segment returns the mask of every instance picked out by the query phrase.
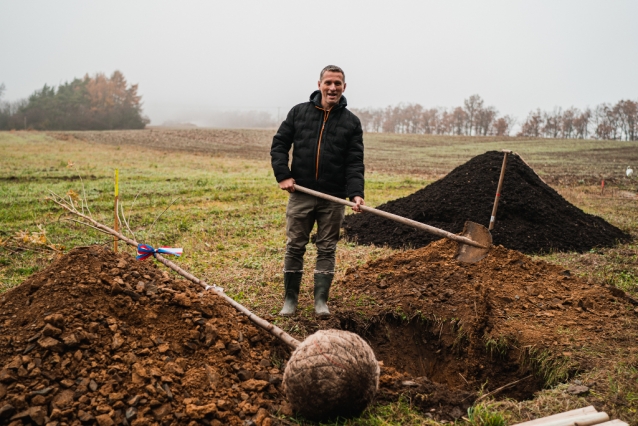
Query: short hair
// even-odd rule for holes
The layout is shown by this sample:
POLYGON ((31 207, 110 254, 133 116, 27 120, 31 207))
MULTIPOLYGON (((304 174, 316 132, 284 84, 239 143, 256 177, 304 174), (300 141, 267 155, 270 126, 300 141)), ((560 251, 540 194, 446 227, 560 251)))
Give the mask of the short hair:
POLYGON ((343 70, 339 67, 335 65, 329 65, 325 67, 321 70, 320 77, 320 81, 322 80, 325 73, 326 72, 337 72, 342 74, 344 82, 345 82, 345 74, 343 70))

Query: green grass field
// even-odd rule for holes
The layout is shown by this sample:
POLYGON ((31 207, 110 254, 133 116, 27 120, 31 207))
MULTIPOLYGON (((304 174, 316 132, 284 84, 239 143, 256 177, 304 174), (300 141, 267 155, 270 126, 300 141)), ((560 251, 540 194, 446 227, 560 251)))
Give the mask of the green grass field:
MULTIPOLYGON (((97 243, 110 244, 110 237, 74 223, 46 198, 49 191, 86 200, 94 218, 106 224, 113 224, 113 174, 118 167, 120 175, 120 199, 138 242, 184 248, 184 255, 178 262, 195 275, 225 288, 228 294, 260 315, 274 314, 280 309, 286 194, 277 188, 269 163, 268 150, 273 131, 189 130, 151 130, 122 132, 76 132, 52 134, 33 132, 0 132, 0 293, 22 282, 35 271, 45 268, 55 256, 73 247, 97 243)), ((638 237, 638 200, 635 196, 638 181, 623 178, 626 165, 638 165, 638 144, 604 141, 502 139, 376 134, 366 136, 366 204, 373 206, 414 192, 473 156, 489 150, 506 148, 518 152, 563 196, 587 212, 598 215, 638 237), (600 195, 600 175, 610 183, 604 195, 600 195)), ((588 253, 555 253, 541 258, 567 267, 585 279, 612 284, 635 295, 638 290, 638 247, 632 243, 588 253)), ((514 420, 524 411, 543 415, 591 402, 565 394, 560 386, 543 392, 531 402, 489 402, 479 408, 514 420)), ((359 419, 350 420, 348 424, 382 425, 399 424, 427 424, 430 420, 409 408, 409 400, 373 408, 359 419)), ((636 364, 590 373, 605 375, 619 386, 633 386, 615 406, 626 421, 631 412, 636 421, 638 374, 636 364)), ((396 250, 339 242, 337 279, 349 267, 391 254, 396 250)), ((311 273, 307 273, 300 306, 311 306, 311 273)), ((479 409, 467 424, 489 424, 479 414, 479 409)), ((314 258, 314 246, 309 245, 309 259, 314 258)), ((134 249, 120 246, 132 254, 134 249)))

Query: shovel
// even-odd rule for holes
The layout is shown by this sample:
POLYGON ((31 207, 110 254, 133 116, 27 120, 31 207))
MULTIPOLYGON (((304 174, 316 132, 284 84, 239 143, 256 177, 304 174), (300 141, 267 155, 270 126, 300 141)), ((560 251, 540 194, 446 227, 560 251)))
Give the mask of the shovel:
MULTIPOLYGON (((390 213, 363 205, 360 205, 361 210, 367 212, 428 232, 435 235, 453 240, 459 243, 456 256, 456 260, 467 263, 475 263, 486 257, 492 244, 492 235, 486 227, 474 222, 466 221, 461 235, 454 234, 435 227, 390 213)), ((303 187, 296 184, 294 186, 295 190, 320 198, 337 203, 352 207, 355 203, 303 187)))

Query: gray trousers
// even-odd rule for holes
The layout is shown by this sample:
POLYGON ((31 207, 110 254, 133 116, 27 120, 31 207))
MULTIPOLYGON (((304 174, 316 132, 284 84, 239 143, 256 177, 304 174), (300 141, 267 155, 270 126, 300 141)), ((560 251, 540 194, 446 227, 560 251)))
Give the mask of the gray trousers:
POLYGON ((335 255, 340 229, 345 215, 345 206, 299 192, 290 193, 286 213, 287 222, 286 227, 287 240, 284 264, 284 272, 302 272, 306 246, 309 241, 311 231, 316 221, 317 224, 317 237, 316 241, 317 255, 315 273, 334 274, 335 268, 335 255))

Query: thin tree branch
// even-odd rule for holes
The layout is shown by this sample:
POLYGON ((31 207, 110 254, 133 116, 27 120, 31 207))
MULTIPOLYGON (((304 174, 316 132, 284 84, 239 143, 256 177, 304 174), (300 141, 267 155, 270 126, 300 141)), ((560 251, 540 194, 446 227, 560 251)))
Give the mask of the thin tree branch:
POLYGON ((130 223, 130 219, 137 199, 141 192, 140 190, 135 197, 132 204, 130 209, 129 210, 129 215, 127 219, 127 223, 130 223))
POLYGON ((529 375, 523 378, 512 382, 498 388, 481 396, 475 400, 475 404, 476 403, 503 390, 516 384, 531 377, 533 375, 529 375))
MULTIPOLYGON (((121 222, 125 225, 127 229, 133 237, 135 239, 136 237, 134 233, 131 229, 126 218, 124 209, 123 204, 122 202, 120 205, 122 218, 121 216, 121 222)), ((119 212, 118 214, 118 219, 119 217, 119 212)))
POLYGON ((84 213, 84 206, 85 204, 90 217, 92 218, 92 215, 88 204, 88 200, 86 194, 85 188, 83 183, 83 179, 82 179, 80 174, 78 174, 78 176, 81 182, 83 195, 83 200, 82 213, 84 213))
POLYGON ((102 233, 109 235, 111 235, 110 233, 106 232, 103 230, 86 223, 77 220, 66 218, 65 220, 77 223, 94 229, 102 233))
POLYGON ((158 215, 152 224, 147 234, 150 234, 155 224, 164 213, 181 197, 176 197, 166 208, 163 212, 158 215))
MULTIPOLYGON (((254 323, 258 326, 281 340, 292 348, 296 348, 300 342, 280 328, 253 313, 245 307, 228 296, 218 287, 209 285, 183 269, 160 254, 156 252, 155 257, 158 261, 206 290, 213 290, 219 296, 254 323)), ((79 221, 76 222, 99 230, 117 237, 118 239, 136 247, 140 244, 138 242, 108 227, 81 213, 67 203, 59 201, 55 199, 56 193, 51 193, 55 196, 49 199, 64 209, 76 215, 89 222, 92 225, 79 221)))

